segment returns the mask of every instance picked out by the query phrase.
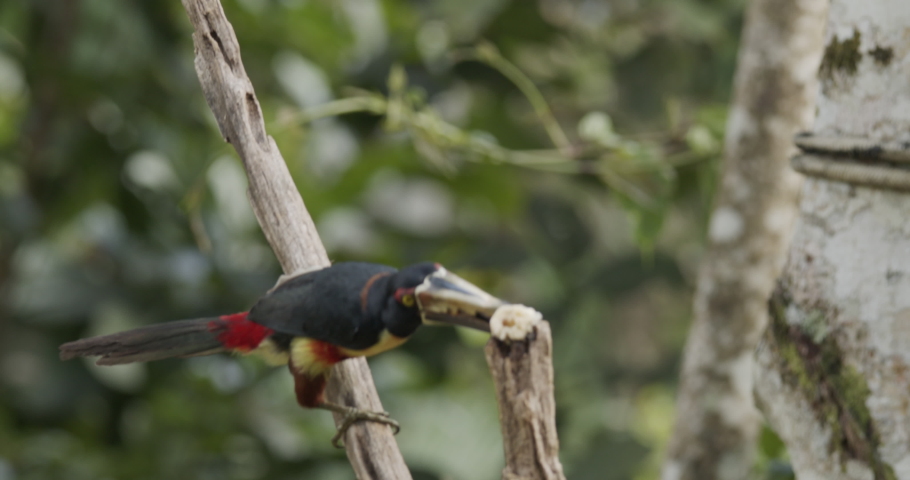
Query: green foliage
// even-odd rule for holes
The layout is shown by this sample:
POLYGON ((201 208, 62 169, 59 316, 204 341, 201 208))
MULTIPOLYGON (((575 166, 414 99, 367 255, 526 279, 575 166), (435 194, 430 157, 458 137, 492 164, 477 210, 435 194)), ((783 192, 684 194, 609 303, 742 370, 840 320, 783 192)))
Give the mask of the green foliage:
MULTIPOLYGON (((654 478, 672 414, 672 391, 690 308, 689 297, 722 139, 742 7, 739 0, 557 1, 429 1, 224 0, 267 122, 334 260, 367 260, 399 265, 432 258, 500 296, 539 308, 553 324, 559 424, 564 463, 570 478, 654 478)), ((329 446, 332 426, 326 414, 298 409, 288 374, 247 359, 209 357, 113 369, 57 360, 56 345, 74 338, 167 320, 243 310, 272 285, 280 270, 246 202, 244 169, 219 134, 197 84, 189 24, 179 2, 24 2, 0 2, 0 479, 228 479, 351 478, 344 455, 329 446)), ((498 479, 502 459, 492 389, 477 339, 448 330, 426 328, 400 349, 370 362, 385 406, 404 426, 398 441, 417 478, 498 479)))

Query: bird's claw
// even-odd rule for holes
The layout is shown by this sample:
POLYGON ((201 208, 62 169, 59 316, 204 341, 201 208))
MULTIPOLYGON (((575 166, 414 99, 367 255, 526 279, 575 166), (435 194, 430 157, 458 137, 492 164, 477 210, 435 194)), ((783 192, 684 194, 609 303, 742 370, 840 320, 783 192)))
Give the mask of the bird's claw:
POLYGON ((378 412, 352 409, 344 413, 344 418, 336 433, 331 440, 333 446, 337 448, 344 448, 343 438, 350 426, 359 421, 370 421, 389 425, 393 430, 393 435, 397 435, 400 430, 400 426, 398 422, 390 417, 389 412, 378 412))

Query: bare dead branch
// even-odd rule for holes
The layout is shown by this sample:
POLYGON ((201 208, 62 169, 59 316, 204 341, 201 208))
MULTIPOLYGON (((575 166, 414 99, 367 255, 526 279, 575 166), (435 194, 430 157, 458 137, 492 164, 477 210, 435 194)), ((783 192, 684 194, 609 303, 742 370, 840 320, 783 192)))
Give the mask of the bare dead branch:
MULTIPOLYGON (((291 274, 327 266, 330 262, 309 214, 274 141, 266 132, 259 103, 241 60, 238 42, 218 0, 182 0, 194 27, 195 65, 205 97, 216 118, 223 137, 234 146, 246 169, 249 180, 249 198, 260 225, 285 272, 291 274)), ((349 429, 345 439, 347 454, 359 479, 411 479, 410 475, 388 426, 370 422, 360 422, 349 429)), ((327 391, 328 398, 335 402, 363 409, 381 411, 382 407, 365 360, 359 358, 342 362, 335 367, 327 391)), ((335 415, 336 425, 341 418, 335 415)))
POLYGON ((565 480, 562 467, 558 457, 559 445, 555 422, 555 403, 553 389, 552 346, 551 332, 548 322, 540 321, 525 341, 505 342, 491 337, 485 348, 486 358, 494 381, 499 409, 506 464, 501 477, 505 480, 565 480))

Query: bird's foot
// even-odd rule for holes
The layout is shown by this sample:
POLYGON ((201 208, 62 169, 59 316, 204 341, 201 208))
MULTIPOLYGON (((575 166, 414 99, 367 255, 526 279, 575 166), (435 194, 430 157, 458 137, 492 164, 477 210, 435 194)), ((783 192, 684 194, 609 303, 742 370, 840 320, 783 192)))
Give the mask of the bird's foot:
POLYGON ((388 412, 382 412, 363 410, 350 407, 329 402, 323 402, 317 407, 324 409, 343 415, 343 420, 332 440, 332 444, 337 448, 344 448, 343 438, 350 426, 359 421, 370 421, 389 425, 393 430, 393 434, 397 434, 400 430, 400 424, 390 417, 388 412))

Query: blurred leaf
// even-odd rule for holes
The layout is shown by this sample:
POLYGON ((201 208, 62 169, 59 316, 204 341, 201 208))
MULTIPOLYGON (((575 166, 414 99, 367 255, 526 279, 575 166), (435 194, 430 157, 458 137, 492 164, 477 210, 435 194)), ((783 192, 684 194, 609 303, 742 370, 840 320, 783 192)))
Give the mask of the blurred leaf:
POLYGON ((617 147, 620 142, 620 138, 613 129, 612 121, 606 113, 602 112, 589 112, 583 117, 578 126, 578 133, 581 138, 588 141, 595 142, 604 147, 609 148, 617 147))
POLYGON ((780 458, 783 453, 785 453, 785 446, 783 442, 774 431, 770 429, 767 425, 763 425, 760 433, 759 442, 759 446, 763 454, 770 458, 780 458))

